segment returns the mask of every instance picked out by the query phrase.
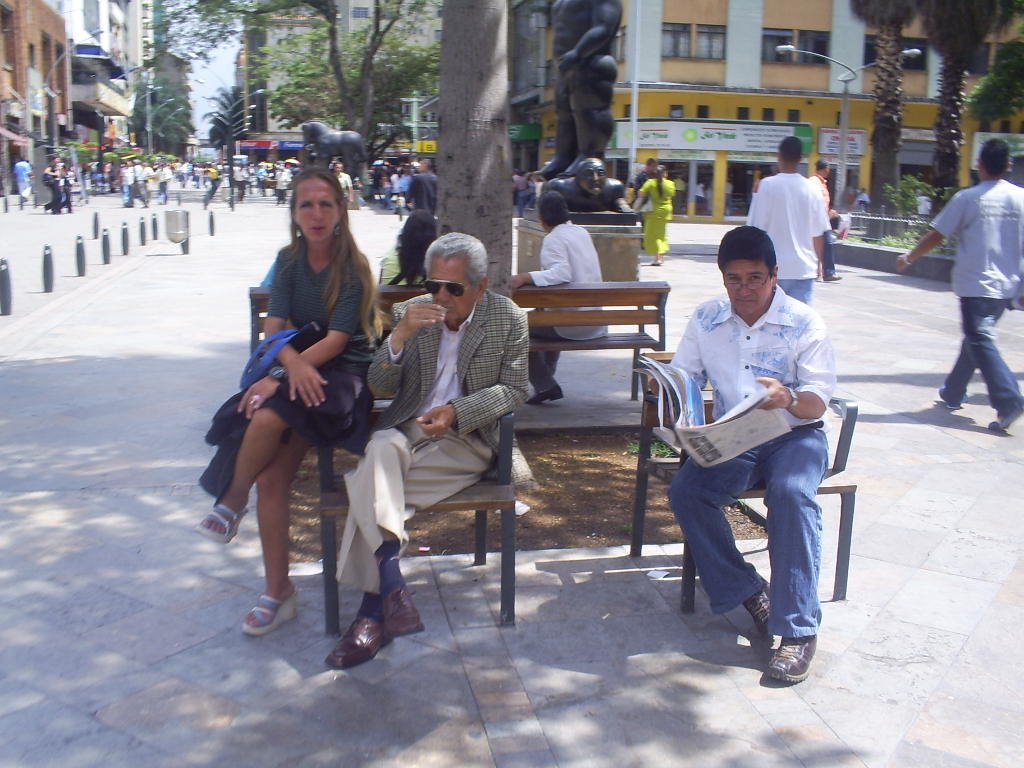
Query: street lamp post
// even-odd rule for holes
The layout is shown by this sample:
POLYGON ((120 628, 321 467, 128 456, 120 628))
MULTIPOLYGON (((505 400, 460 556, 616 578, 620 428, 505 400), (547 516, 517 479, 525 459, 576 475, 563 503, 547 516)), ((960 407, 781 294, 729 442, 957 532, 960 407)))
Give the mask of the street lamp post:
MULTIPOLYGON (((848 149, 849 111, 849 83, 857 78, 858 72, 873 66, 878 62, 873 62, 854 68, 829 56, 811 51, 799 49, 790 44, 776 45, 776 53, 796 53, 808 55, 823 59, 835 64, 845 70, 837 78, 843 85, 841 96, 839 151, 839 157, 835 185, 836 195, 841 202, 846 186, 848 149)), ((910 48, 900 51, 900 57, 912 58, 921 55, 920 49, 910 48)))

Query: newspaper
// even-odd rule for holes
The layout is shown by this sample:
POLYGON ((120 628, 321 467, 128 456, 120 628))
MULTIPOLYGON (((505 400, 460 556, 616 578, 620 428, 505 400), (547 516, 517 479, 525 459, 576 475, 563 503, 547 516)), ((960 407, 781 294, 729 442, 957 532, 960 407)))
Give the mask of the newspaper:
POLYGON ((791 430, 791 426, 780 409, 765 410, 758 407, 768 396, 767 390, 758 384, 754 393, 711 424, 704 424, 703 395, 693 379, 683 371, 661 362, 642 356, 637 370, 658 384, 658 402, 659 426, 654 428, 655 435, 677 450, 684 451, 701 466, 710 467, 726 461, 791 430))

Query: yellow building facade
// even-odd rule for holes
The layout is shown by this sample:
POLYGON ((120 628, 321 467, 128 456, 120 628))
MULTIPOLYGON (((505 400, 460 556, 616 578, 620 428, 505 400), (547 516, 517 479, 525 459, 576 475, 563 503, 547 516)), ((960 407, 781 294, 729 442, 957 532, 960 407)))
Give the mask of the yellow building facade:
MULTIPOLYGON (((873 30, 854 17, 847 0, 635 0, 626 0, 615 51, 620 68, 612 108, 617 127, 606 155, 610 175, 630 179, 639 165, 652 156, 666 166, 680 189, 676 214, 721 220, 744 215, 756 181, 771 170, 780 136, 797 135, 804 141, 809 167, 821 156, 838 167, 843 83, 838 76, 853 77, 848 86, 847 198, 871 183, 871 133, 874 111, 873 30), (635 78, 637 142, 632 141, 635 78), (776 45, 794 45, 796 53, 777 53, 776 45), (639 29, 635 62, 631 29, 639 29)), ((539 123, 542 136, 535 143, 537 168, 553 155, 555 127, 551 33, 535 2, 519 4, 513 10, 514 28, 513 59, 532 49, 536 81, 526 85, 532 73, 521 68, 513 79, 513 123, 539 123)), ((930 178, 941 57, 929 47, 919 20, 904 29, 903 46, 922 52, 904 59, 903 173, 930 178)), ((968 184, 978 144, 974 136, 1002 135, 1017 147, 1023 116, 989 126, 965 115, 963 126, 966 139, 961 158, 961 184, 968 184)), ((991 65, 997 45, 1017 34, 1013 24, 1004 35, 990 40, 977 53, 967 84, 968 91, 991 65)), ((532 147, 518 155, 520 165, 530 167, 532 147)))

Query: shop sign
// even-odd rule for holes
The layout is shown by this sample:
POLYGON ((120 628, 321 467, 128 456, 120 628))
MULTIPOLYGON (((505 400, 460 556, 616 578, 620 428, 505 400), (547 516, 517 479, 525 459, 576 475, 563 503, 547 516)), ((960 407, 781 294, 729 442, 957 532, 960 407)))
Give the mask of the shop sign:
MULTIPOLYGON (((841 133, 839 128, 819 128, 818 152, 822 155, 840 156, 840 139, 841 133)), ((848 129, 847 134, 847 156, 862 156, 866 153, 867 139, 867 131, 860 129, 848 129)))
POLYGON ((1010 153, 1011 157, 1019 157, 1024 156, 1024 135, 987 132, 978 132, 973 135, 972 152, 972 168, 977 167, 977 161, 982 145, 987 141, 991 139, 1001 139, 1009 145, 1010 153))
MULTIPOLYGON (((638 147, 642 149, 716 151, 776 152, 779 144, 786 137, 795 135, 803 141, 805 152, 809 150, 812 138, 811 125, 779 123, 697 121, 676 120, 672 121, 646 121, 638 123, 638 147)), ((629 121, 616 121, 615 147, 627 147, 631 145, 632 129, 629 121)))
POLYGON ((658 155, 658 160, 689 161, 687 160, 713 162, 715 159, 715 153, 708 151, 687 150, 679 149, 661 150, 658 155))
POLYGON ((539 140, 541 137, 541 128, 540 124, 532 123, 527 124, 510 124, 509 129, 510 141, 526 141, 539 140))
POLYGON ((268 150, 272 149, 276 146, 277 142, 269 140, 241 140, 239 143, 239 149, 244 151, 261 150, 268 150))
POLYGON ((420 154, 429 154, 433 155, 437 153, 437 141, 431 140, 418 140, 416 144, 416 151, 420 154))
POLYGON ((904 141, 920 141, 935 142, 935 137, 934 130, 930 128, 907 128, 905 127, 901 129, 901 139, 904 141))
POLYGON ((284 150, 297 151, 305 149, 305 142, 301 141, 294 141, 282 140, 277 142, 279 150, 284 150))
POLYGON ((772 164, 777 162, 778 158, 777 152, 769 154, 750 152, 730 152, 728 156, 728 161, 733 162, 741 162, 767 164, 772 164))

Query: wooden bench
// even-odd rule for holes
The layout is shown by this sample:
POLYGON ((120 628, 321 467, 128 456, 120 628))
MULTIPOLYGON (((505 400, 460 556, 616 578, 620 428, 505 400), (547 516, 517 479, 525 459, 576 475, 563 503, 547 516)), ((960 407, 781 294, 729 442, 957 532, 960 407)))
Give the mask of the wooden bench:
MULTIPOLYGON (((665 314, 670 285, 662 281, 643 282, 615 282, 537 287, 525 286, 514 292, 512 298, 521 308, 544 310, 540 312, 530 312, 528 316, 530 328, 595 326, 628 327, 632 330, 611 332, 600 338, 581 340, 531 338, 530 351, 567 351, 633 349, 633 369, 637 366, 641 350, 664 351, 665 347, 665 314)), ((251 349, 255 348, 261 337, 269 303, 269 289, 257 287, 249 289, 251 349)), ((380 286, 380 308, 389 315, 392 305, 424 293, 421 286, 380 286)), ((636 400, 638 393, 638 377, 631 375, 631 397, 636 400)))
MULTIPOLYGON (((817 491, 818 495, 840 495, 840 518, 833 600, 846 600, 857 485, 843 481, 840 476, 846 467, 858 414, 858 403, 833 397, 828 408, 837 413, 841 421, 834 459, 817 491)), ((651 457, 651 448, 654 437, 653 429, 659 425, 658 402, 656 393, 646 392, 642 407, 630 553, 631 557, 640 557, 642 552, 649 480, 652 476, 667 484, 671 482, 685 456, 661 458, 651 457)), ((684 549, 682 570, 681 609, 685 614, 694 611, 696 570, 693 556, 683 537, 684 549)), ((765 489, 762 484, 737 495, 738 500, 765 498, 765 489)), ((748 507, 748 515, 762 526, 766 526, 766 516, 748 507)), ((705 401, 706 418, 710 421, 710 400, 705 401)))

